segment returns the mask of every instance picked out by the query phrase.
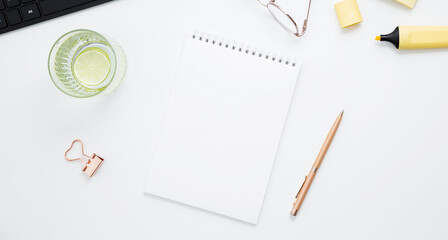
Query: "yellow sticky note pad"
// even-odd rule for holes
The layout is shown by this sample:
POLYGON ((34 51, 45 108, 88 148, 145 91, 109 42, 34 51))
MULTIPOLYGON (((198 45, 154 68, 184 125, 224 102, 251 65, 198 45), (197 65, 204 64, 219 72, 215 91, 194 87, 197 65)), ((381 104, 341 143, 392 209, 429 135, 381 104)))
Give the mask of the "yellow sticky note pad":
POLYGON ((356 0, 344 0, 334 4, 335 8, 339 21, 341 27, 344 28, 354 25, 363 21, 358 5, 356 0))
POLYGON ((400 3, 405 6, 412 9, 415 6, 416 0, 394 0, 399 3, 400 3))

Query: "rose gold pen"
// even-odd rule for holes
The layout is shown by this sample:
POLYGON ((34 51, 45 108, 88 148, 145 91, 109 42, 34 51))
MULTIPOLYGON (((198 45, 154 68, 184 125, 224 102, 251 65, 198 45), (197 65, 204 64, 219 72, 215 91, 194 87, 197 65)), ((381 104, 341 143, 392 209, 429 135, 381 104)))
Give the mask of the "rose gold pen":
POLYGON ((290 213, 291 215, 296 216, 299 210, 300 206, 301 206, 315 176, 317 171, 320 166, 333 139, 336 133, 343 116, 344 110, 338 116, 331 129, 314 163, 312 168, 307 176, 305 176, 305 179, 299 191, 296 196, 295 203, 294 201, 293 207, 290 213))

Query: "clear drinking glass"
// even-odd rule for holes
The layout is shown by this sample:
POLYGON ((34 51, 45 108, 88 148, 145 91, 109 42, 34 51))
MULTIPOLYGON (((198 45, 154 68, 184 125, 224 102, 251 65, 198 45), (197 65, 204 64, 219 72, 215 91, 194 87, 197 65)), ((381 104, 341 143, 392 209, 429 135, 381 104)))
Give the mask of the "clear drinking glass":
POLYGON ((59 38, 52 48, 49 56, 48 65, 50 76, 55 85, 64 93, 71 96, 81 98, 86 98, 110 93, 118 87, 124 78, 126 70, 126 58, 124 52, 118 43, 110 38, 93 31, 81 29, 69 32, 59 38))

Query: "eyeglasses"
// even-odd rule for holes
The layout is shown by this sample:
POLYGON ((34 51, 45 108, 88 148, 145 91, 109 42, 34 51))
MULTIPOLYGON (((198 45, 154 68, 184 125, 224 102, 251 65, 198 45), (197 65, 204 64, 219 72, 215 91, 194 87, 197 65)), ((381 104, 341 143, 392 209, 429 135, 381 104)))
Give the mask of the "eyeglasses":
POLYGON ((276 20, 284 29, 293 34, 297 37, 300 37, 304 35, 306 31, 309 15, 311 3, 311 0, 309 0, 307 14, 302 27, 302 32, 299 32, 299 28, 296 23, 291 16, 282 9, 279 5, 275 3, 275 0, 258 0, 259 3, 268 8, 268 9, 272 15, 276 20))

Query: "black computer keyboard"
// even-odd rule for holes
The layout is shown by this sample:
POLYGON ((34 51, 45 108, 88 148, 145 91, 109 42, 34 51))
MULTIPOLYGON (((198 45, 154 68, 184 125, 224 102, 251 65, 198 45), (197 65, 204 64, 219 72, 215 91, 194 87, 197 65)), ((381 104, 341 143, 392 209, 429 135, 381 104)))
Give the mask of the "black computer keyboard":
POLYGON ((4 33, 47 20, 96 5, 111 1, 113 0, 0 0, 0 34, 4 33))

